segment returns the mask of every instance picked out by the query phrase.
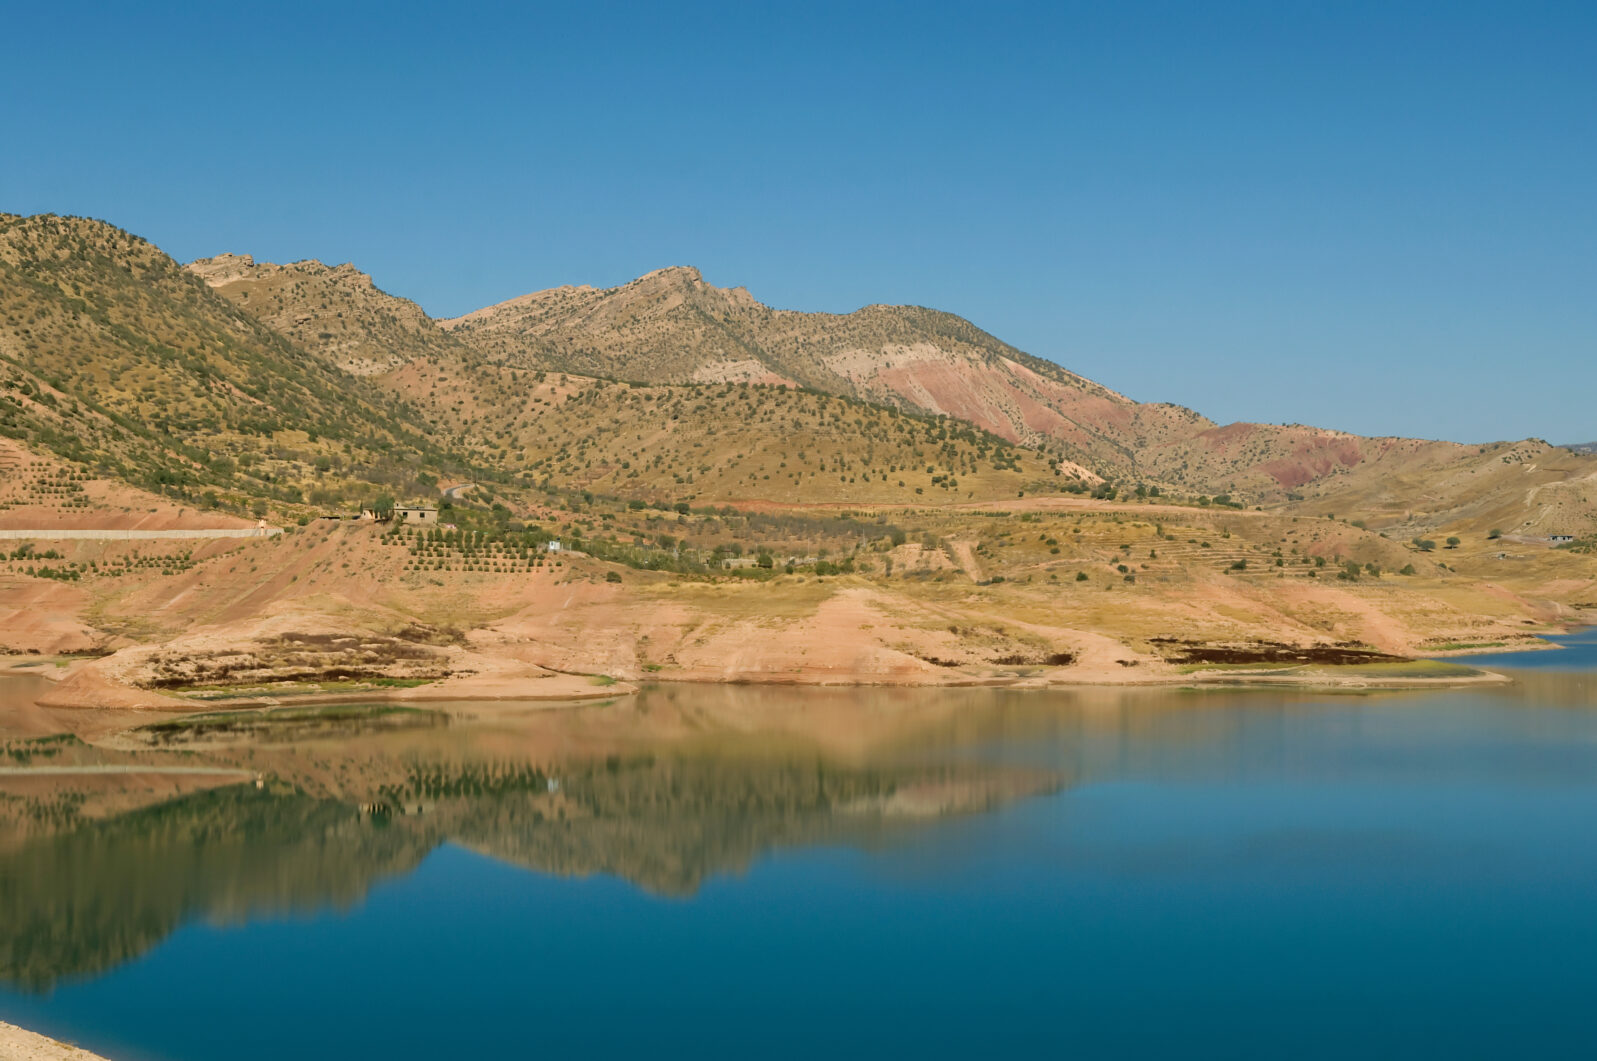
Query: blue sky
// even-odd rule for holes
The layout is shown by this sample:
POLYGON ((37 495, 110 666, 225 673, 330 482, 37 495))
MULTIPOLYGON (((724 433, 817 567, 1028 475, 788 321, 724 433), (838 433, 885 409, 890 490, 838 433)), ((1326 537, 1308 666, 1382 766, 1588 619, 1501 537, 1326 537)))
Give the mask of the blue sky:
POLYGON ((232 250, 271 260, 353 261, 385 288, 446 316, 557 283, 617 284, 661 265, 690 264, 777 307, 844 312, 872 302, 917 303, 957 312, 1009 342, 1145 400, 1179 401, 1211 416, 1470 440, 1533 435, 1564 442, 1597 438, 1597 4, 1178 3, 417 6, 382 4, 19 5, 6 13, 7 58, 0 66, 0 210, 103 216, 184 259, 232 250))

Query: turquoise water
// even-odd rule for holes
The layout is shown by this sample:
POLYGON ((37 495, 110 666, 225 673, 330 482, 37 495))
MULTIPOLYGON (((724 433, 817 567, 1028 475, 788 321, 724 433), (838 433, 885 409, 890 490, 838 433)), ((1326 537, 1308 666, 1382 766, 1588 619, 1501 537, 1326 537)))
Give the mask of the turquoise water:
POLYGON ((194 794, 30 840, 0 856, 0 1016, 122 1059, 543 1057, 982 1057, 1003 1054, 1126 1058, 1589 1057, 1597 1053, 1597 690, 1592 673, 1535 670, 1505 689, 1364 696, 1102 691, 1073 693, 659 690, 609 706, 427 733, 384 734, 275 752, 273 783, 194 794), (370 782, 394 807, 365 814, 354 792, 370 782), (433 778, 401 793, 395 766, 433 778))
POLYGON ((1462 662, 1485 667, 1509 667, 1514 669, 1566 671, 1573 670, 1597 670, 1597 629, 1587 629, 1574 634, 1548 639, 1561 646, 1561 650, 1477 655, 1462 657, 1462 662))

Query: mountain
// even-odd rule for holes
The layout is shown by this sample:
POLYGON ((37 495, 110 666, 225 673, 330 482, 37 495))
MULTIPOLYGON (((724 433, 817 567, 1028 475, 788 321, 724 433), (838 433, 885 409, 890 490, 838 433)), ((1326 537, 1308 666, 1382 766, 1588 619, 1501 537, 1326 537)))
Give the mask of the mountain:
POLYGON ((1011 441, 962 425, 949 425, 846 396, 802 392, 796 388, 695 382, 634 388, 571 372, 526 368, 521 359, 486 356, 428 318, 415 303, 383 292, 351 265, 257 263, 248 255, 223 254, 186 267, 208 287, 329 365, 401 398, 436 439, 530 481, 649 500, 727 501, 751 497, 782 501, 912 501, 925 496, 974 500, 1013 496, 1030 486, 1081 485, 1096 479, 1079 465, 1026 458, 1011 441))
POLYGON ((1584 454, 1597 455, 1597 442, 1587 442, 1589 443, 1568 444, 1563 447, 1574 452, 1584 454))
POLYGON ((221 255, 187 267, 215 290, 334 367, 362 374, 418 408, 434 437, 489 464, 511 464, 540 483, 553 479, 647 499, 903 501, 931 496, 972 500, 1095 486, 1104 478, 1251 504, 1286 504, 1314 513, 1357 511, 1374 525, 1415 534, 1457 520, 1552 533, 1597 523, 1597 503, 1585 488, 1591 469, 1539 441, 1478 446, 1393 437, 1371 438, 1299 425, 1217 424, 1186 408, 1134 400, 1011 346, 952 314, 911 306, 870 306, 847 315, 772 310, 742 288, 715 288, 695 268, 664 268, 616 288, 566 287, 530 294, 451 320, 433 321, 413 302, 385 293, 352 265, 259 264, 246 255, 221 255), (989 440, 962 454, 926 461, 926 439, 904 449, 876 421, 883 408, 968 422, 989 440), (828 431, 787 438, 778 426, 823 422, 806 390, 852 401, 850 414, 824 417, 828 431), (727 420, 753 389, 760 416, 741 425, 727 420), (607 390, 606 378, 685 391, 607 390), (664 400, 675 410, 669 423, 653 417, 651 402, 664 400), (975 472, 998 452, 997 474, 979 482, 975 472), (749 453, 771 449, 781 454, 769 469, 749 453), (817 493, 831 467, 835 494, 817 493), (1539 499, 1526 520, 1520 510, 1531 497, 1539 499))
POLYGON ((921 307, 872 305, 848 314, 808 313, 767 308, 742 288, 723 289, 707 284, 695 268, 661 269, 617 288, 567 287, 532 293, 440 324, 487 357, 504 363, 655 383, 748 381, 781 382, 961 419, 1022 445, 1042 445, 1109 478, 1162 484, 1194 492, 1274 500, 1360 466, 1447 462, 1467 452, 1451 443, 1361 436, 1301 426, 1218 424, 1183 406, 1139 402, 1003 342, 955 315, 921 307))

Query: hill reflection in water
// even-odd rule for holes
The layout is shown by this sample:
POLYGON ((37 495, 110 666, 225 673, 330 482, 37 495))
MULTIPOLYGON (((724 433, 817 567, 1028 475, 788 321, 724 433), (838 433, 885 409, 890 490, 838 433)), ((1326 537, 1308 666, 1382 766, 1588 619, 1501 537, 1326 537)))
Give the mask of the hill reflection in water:
MULTIPOLYGON (((1471 725, 1470 740, 1492 740, 1495 726, 1506 750, 1522 728, 1584 727, 1595 696, 1589 674, 1530 673, 1509 691, 1325 697, 1307 693, 1092 689, 1041 694, 995 690, 812 689, 664 686, 609 703, 557 710, 498 705, 448 705, 448 721, 302 738, 258 734, 249 743, 194 742, 187 757, 259 771, 262 783, 229 784, 101 815, 69 815, 0 844, 0 980, 33 991, 107 970, 145 953, 186 922, 239 923, 260 916, 356 907, 378 881, 408 874, 441 845, 451 844, 541 874, 572 877, 611 875, 659 896, 689 896, 715 875, 741 872, 772 850, 820 845, 880 850, 956 817, 983 814, 1028 798, 1129 775, 1208 772, 1234 781, 1258 770, 1327 770, 1326 762, 1293 762, 1307 734, 1310 746, 1333 751, 1356 719, 1358 742, 1376 741, 1392 757, 1445 741, 1411 706, 1442 703, 1454 712, 1510 702, 1569 710, 1518 717, 1487 711, 1471 725)), ((1559 764, 1543 749, 1525 769, 1556 770, 1559 764)))
POLYGON ((981 739, 1049 723, 1049 716, 1012 710, 987 691, 929 697, 924 694, 664 688, 610 704, 557 711, 459 705, 468 716, 446 727, 428 726, 287 743, 196 744, 204 759, 260 770, 262 784, 230 784, 99 818, 75 816, 0 848, 0 980, 44 990, 62 978, 93 974, 140 955, 191 918, 226 923, 261 915, 355 905, 382 878, 410 872, 440 844, 454 844, 537 872, 560 875, 613 874, 659 895, 689 895, 711 874, 739 871, 771 848, 815 844, 878 845, 949 816, 977 813, 1069 784, 1069 774, 1056 768, 989 762, 968 753, 981 739))

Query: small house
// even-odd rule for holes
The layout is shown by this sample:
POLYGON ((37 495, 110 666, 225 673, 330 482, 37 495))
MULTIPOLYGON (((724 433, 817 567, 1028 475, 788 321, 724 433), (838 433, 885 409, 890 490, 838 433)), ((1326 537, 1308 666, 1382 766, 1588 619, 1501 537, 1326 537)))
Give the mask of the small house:
POLYGON ((1555 534, 1549 536, 1549 541, 1554 544, 1569 543, 1575 540, 1574 535, 1564 534, 1555 534))
POLYGON ((552 540, 546 543, 546 551, 549 553, 557 553, 561 552, 562 546, 560 541, 556 540, 552 540))
POLYGON ((437 523, 438 517, 438 510, 433 508, 419 507, 404 507, 393 510, 395 517, 404 519, 408 522, 432 525, 437 523))

